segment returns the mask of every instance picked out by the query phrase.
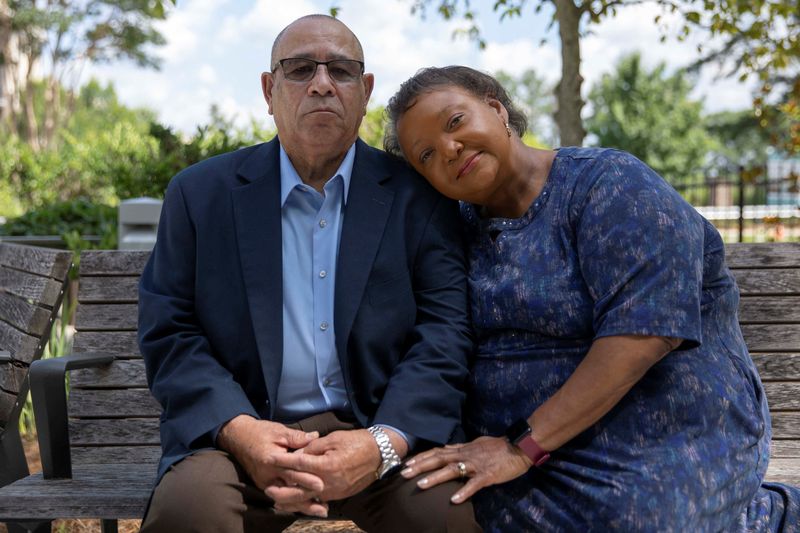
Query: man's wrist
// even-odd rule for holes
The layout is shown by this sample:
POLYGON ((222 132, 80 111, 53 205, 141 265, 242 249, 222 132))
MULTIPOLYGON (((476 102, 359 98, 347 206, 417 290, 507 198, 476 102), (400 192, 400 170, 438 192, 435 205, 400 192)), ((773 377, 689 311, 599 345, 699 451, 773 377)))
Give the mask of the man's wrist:
POLYGON ((381 424, 376 424, 377 427, 380 427, 389 438, 394 449, 398 456, 403 459, 408 455, 410 447, 407 437, 395 428, 381 424))
POLYGON ((223 424, 219 430, 216 440, 216 445, 218 448, 228 452, 236 456, 237 449, 241 439, 241 435, 258 420, 250 415, 240 414, 223 424))
POLYGON ((402 466, 402 459, 398 454, 391 439, 388 432, 394 433, 396 438, 404 442, 404 439, 393 431, 388 429, 386 430, 382 427, 378 425, 373 425, 367 429, 374 440, 379 452, 381 461, 375 472, 376 479, 384 479, 400 469, 402 466))

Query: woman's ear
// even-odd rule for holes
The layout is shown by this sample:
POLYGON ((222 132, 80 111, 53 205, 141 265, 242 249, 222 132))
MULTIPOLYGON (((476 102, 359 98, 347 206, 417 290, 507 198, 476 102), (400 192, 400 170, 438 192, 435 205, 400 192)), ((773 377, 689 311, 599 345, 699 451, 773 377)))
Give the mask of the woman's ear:
POLYGON ((504 105, 498 99, 488 95, 485 99, 486 103, 495 110, 495 112, 499 115, 505 125, 508 122, 509 116, 508 112, 504 105))

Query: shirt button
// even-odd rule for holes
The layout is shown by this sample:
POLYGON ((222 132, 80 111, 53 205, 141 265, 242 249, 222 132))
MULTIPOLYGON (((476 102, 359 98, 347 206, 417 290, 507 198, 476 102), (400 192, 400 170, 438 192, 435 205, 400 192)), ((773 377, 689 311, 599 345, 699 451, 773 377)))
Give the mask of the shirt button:
POLYGON ((324 228, 327 226, 327 222, 325 219, 321 219, 319 222, 319 226, 322 228, 324 228))
POLYGON ((327 272, 325 270, 321 270, 319 273, 319 277, 321 278, 325 278, 327 276, 327 272))
POLYGON ((325 378, 323 381, 323 385, 326 386, 326 387, 331 385, 331 379, 329 378, 325 378))
POLYGON ((328 323, 323 321, 320 325, 320 329, 323 331, 325 331, 328 329, 329 325, 328 323))

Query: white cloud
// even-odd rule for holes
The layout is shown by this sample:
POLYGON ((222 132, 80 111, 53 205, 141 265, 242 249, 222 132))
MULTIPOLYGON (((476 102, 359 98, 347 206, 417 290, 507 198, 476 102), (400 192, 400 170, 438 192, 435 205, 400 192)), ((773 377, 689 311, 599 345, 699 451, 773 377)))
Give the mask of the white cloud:
POLYGON ((543 45, 536 44, 530 39, 525 38, 502 43, 493 42, 488 44, 485 50, 479 57, 479 68, 491 73, 502 70, 514 76, 518 76, 530 68, 534 70, 549 83, 553 84, 558 81, 560 70, 560 51, 550 42, 543 45))
POLYGON ((203 83, 209 85, 213 84, 217 81, 217 77, 215 69, 209 64, 203 64, 199 69, 197 73, 198 79, 203 83))

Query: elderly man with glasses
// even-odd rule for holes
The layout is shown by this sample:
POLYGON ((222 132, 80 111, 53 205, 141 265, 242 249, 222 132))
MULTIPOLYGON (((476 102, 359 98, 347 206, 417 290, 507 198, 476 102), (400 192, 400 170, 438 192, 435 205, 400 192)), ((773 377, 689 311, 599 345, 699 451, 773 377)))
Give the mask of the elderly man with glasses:
POLYGON ((168 186, 156 246, 140 282, 139 339, 151 390, 163 408, 161 424, 162 457, 156 486, 142 531, 281 531, 302 514, 349 518, 368 531, 478 531, 470 505, 451 505, 452 485, 425 491, 396 473, 407 453, 461 439, 460 419, 471 339, 467 316, 465 268, 456 204, 436 194, 411 168, 358 140, 358 129, 373 87, 373 75, 364 72, 363 51, 357 38, 342 22, 323 15, 311 15, 294 21, 279 34, 272 48, 271 72, 262 73, 262 89, 279 134, 273 141, 206 160, 179 173, 168 186))

